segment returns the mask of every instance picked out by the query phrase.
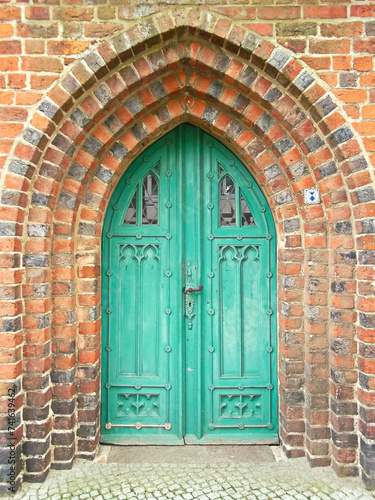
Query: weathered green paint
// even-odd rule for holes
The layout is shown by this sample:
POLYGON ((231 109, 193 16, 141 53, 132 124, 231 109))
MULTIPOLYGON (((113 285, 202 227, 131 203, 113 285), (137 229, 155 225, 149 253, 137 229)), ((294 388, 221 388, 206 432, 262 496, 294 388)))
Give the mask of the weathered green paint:
POLYGON ((181 125, 146 150, 125 173, 111 199, 106 216, 103 237, 103 337, 102 442, 152 444, 276 442, 277 434, 275 229, 268 205, 262 193, 244 166, 226 147, 196 127, 181 125), (256 225, 242 226, 239 216, 234 226, 220 226, 220 182, 227 173, 234 182, 237 192, 237 213, 241 208, 240 192, 250 208, 256 225), (141 188, 143 179, 151 170, 158 181, 158 224, 141 224, 141 188), (137 224, 124 224, 125 215, 137 189, 137 224), (187 294, 183 293, 185 288, 197 288, 202 283, 203 291, 187 294))

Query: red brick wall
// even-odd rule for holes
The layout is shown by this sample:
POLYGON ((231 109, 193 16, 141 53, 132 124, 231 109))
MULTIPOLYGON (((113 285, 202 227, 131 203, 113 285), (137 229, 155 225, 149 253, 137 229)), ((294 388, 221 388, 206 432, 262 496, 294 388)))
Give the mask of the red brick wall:
MULTIPOLYGON (((0 375, 1 397, 16 380, 17 430, 19 465, 17 477, 40 482, 52 467, 69 468, 74 456, 94 456, 98 441, 100 361, 100 236, 107 202, 121 174, 140 151, 183 120, 197 124, 226 143, 247 164, 269 200, 278 229, 280 436, 288 457, 306 455, 313 466, 332 464, 339 475, 357 474, 360 468, 366 484, 373 487, 375 466, 374 296, 374 191, 373 180, 375 121, 374 59, 375 43, 374 6, 369 2, 268 2, 213 3, 192 9, 187 5, 142 4, 131 6, 122 0, 66 2, 54 1, 0 3, 0 102, 1 153, 0 246, 1 271, 0 300, 2 341, 0 375), (312 207, 303 206, 303 189, 316 185, 322 192, 323 204, 312 207), (164 89, 162 97, 155 91, 154 82, 164 89)), ((3 396, 1 444, 5 445, 7 404, 3 396)), ((2 481, 7 467, 1 465, 2 481)))
MULTIPOLYGON (((1 102, 5 109, 1 116, 1 152, 3 162, 12 149, 13 139, 21 133, 35 106, 60 75, 79 55, 101 39, 123 29, 133 21, 167 8, 163 2, 138 2, 138 7, 130 6, 126 0, 69 1, 47 0, 42 2, 2 2, 0 13, 0 40, 1 102)), ((348 1, 344 2, 314 1, 284 1, 262 2, 236 1, 233 5, 211 0, 209 9, 228 17, 238 25, 254 30, 266 39, 271 40, 293 51, 298 58, 311 67, 330 87, 333 93, 341 102, 349 121, 364 139, 364 144, 370 155, 374 153, 374 77, 373 56, 375 49, 375 7, 371 2, 348 1)))

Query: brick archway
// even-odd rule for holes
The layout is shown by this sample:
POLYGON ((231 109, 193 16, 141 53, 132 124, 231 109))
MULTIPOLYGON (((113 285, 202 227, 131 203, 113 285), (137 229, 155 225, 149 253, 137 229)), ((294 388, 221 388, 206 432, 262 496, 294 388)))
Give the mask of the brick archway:
MULTIPOLYGON (((25 398, 24 413, 25 435, 23 447, 27 480, 43 480, 50 467, 70 468, 74 456, 94 457, 99 438, 100 314, 100 234, 106 206, 116 183, 134 158, 150 144, 184 120, 193 123, 225 143, 249 167, 269 201, 279 233, 278 266, 279 279, 280 437, 288 457, 307 455, 312 465, 333 464, 339 474, 356 474, 358 469, 356 335, 360 341, 360 384, 357 395, 362 407, 359 423, 364 440, 363 455, 371 444, 370 414, 366 409, 374 403, 365 357, 371 357, 364 344, 371 341, 371 317, 366 314, 367 300, 359 297, 360 319, 356 329, 356 250, 366 250, 366 202, 371 200, 370 177, 360 143, 322 84, 286 51, 233 24, 228 19, 206 12, 189 11, 184 18, 176 11, 159 14, 100 44, 74 66, 39 106, 15 151, 5 182, 11 193, 19 189, 18 205, 29 206, 23 239, 18 238, 22 226, 15 223, 15 250, 23 242, 25 277, 23 292, 25 308, 24 384, 25 398), (324 204, 310 207, 303 206, 303 188, 320 186, 324 204)), ((363 296, 369 277, 362 271, 363 296)), ((363 265, 368 257, 362 252, 363 265)))

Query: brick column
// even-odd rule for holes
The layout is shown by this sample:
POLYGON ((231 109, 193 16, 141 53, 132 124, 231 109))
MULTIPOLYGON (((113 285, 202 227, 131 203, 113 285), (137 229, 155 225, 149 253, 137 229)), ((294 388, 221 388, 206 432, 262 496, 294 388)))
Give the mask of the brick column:
POLYGON ((330 437, 329 420, 329 399, 328 395, 329 381, 328 350, 327 328, 328 312, 327 304, 328 278, 327 221, 322 205, 304 206, 303 212, 305 219, 305 240, 306 254, 305 273, 307 277, 305 292, 305 360, 306 428, 306 442, 307 458, 312 466, 326 466, 331 464, 329 441, 330 437))
MULTIPOLYGON (((283 229, 286 233, 285 240, 285 249, 278 251, 279 267, 278 271, 279 279, 279 299, 281 306, 279 312, 279 351, 280 407, 280 435, 284 452, 289 457, 299 457, 305 455, 305 447, 304 396, 303 392, 304 382, 304 365, 303 361, 304 343, 304 337, 302 329, 302 308, 304 279, 302 275, 303 251, 301 246, 300 225, 299 218, 284 220, 283 229)), ((289 216, 297 215, 296 208, 289 206, 287 212, 289 216)))
MULTIPOLYGON (((82 209, 81 214, 85 222, 79 223, 77 249, 79 256, 77 260, 77 269, 78 279, 77 288, 79 305, 78 310, 79 331, 78 338, 78 354, 77 377, 78 398, 77 457, 94 459, 99 441, 100 423, 100 378, 101 326, 101 298, 100 275, 100 230, 100 224, 95 224, 92 218, 96 216, 94 210, 82 209)), ((91 197, 92 202, 95 206, 95 196, 91 197)))
POLYGON ((328 216, 331 223, 329 228, 331 249, 330 277, 331 281, 330 300, 330 391, 332 450, 332 465, 338 475, 346 476, 358 474, 358 457, 357 453, 358 441, 356 426, 357 414, 356 389, 357 373, 355 362, 357 347, 355 339, 357 315, 355 307, 355 300, 357 255, 354 248, 353 225, 351 219, 351 209, 347 204, 347 195, 343 189, 330 198, 330 206, 328 210, 328 216))
POLYGON ((76 319, 76 308, 74 274, 74 255, 72 251, 74 247, 74 240, 65 232, 70 226, 61 224, 61 218, 65 223, 68 218, 66 211, 60 209, 58 216, 60 220, 55 223, 55 237, 53 241, 53 255, 52 259, 53 271, 53 281, 52 285, 54 309, 53 318, 53 363, 51 377, 53 385, 53 400, 52 404, 53 416, 53 426, 52 439, 53 449, 52 468, 59 469, 71 469, 75 452, 76 402, 75 366, 76 362, 76 336, 77 332, 76 319))
MULTIPOLYGON (((53 325, 52 352, 53 358, 51 376, 53 387, 52 402, 53 422, 52 443, 53 447, 52 468, 59 469, 71 469, 76 448, 76 386, 75 381, 77 320, 76 307, 74 240, 76 217, 77 192, 80 184, 71 179, 66 191, 58 196, 54 213, 52 245, 52 282, 53 304, 52 327, 53 325)), ((49 150, 49 157, 54 159, 57 165, 62 165, 62 170, 66 169, 71 159, 65 153, 69 148, 74 149, 74 139, 78 133, 72 122, 66 123, 64 129, 65 135, 61 133, 56 136, 49 150)))
POLYGON ((1 196, 0 219, 0 274, 1 278, 0 295, 0 335, 1 339, 0 362, 0 494, 8 492, 8 488, 13 486, 13 483, 9 484, 10 479, 14 479, 14 489, 19 488, 22 470, 21 447, 23 430, 22 419, 22 410, 23 398, 21 393, 22 377, 22 321, 21 282, 22 278, 21 263, 21 224, 24 218, 24 207, 26 203, 26 196, 22 191, 22 178, 17 180, 17 175, 10 174, 7 179, 6 187, 12 187, 12 178, 14 178, 14 189, 4 189, 1 196), (9 463, 9 458, 14 458, 16 463, 9 463), (14 428, 10 432, 8 427, 14 428))
POLYGON ((28 237, 25 244, 23 260, 25 271, 25 283, 23 288, 24 294, 26 315, 24 319, 25 336, 24 355, 24 379, 23 387, 26 399, 23 414, 25 425, 25 437, 23 447, 25 466, 24 480, 35 482, 43 482, 49 471, 51 460, 51 429, 52 425, 51 410, 51 399, 52 393, 50 381, 51 355, 51 294, 50 281, 51 277, 50 262, 50 249, 51 213, 44 201, 49 197, 37 196, 32 198, 35 204, 29 208, 29 223, 27 227, 28 237))
MULTIPOLYGON (((27 358, 23 364, 22 357, 38 356, 37 348, 33 354, 29 351, 22 352, 22 344, 24 340, 22 328, 27 328, 27 322, 22 320, 23 311, 21 298, 23 293, 33 293, 31 288, 22 291, 22 226, 25 216, 25 208, 28 201, 26 193, 29 187, 29 180, 33 171, 33 160, 38 157, 37 151, 30 145, 23 144, 16 148, 14 158, 9 164, 8 171, 4 179, 4 185, 1 197, 0 218, 0 266, 1 270, 0 305, 1 358, 0 379, 0 493, 8 491, 11 467, 15 467, 15 490, 20 484, 23 469, 22 456, 22 440, 24 433, 23 419, 25 414, 23 410, 24 397, 22 396, 22 372, 31 369, 27 358), (15 458, 15 463, 9 463, 9 458, 15 458), (15 419, 11 412, 15 409, 15 419)), ((23 387, 28 385, 26 380, 23 387)))
POLYGON ((0 288, 0 331, 1 341, 0 358, 1 362, 0 369, 0 496, 17 490, 20 485, 22 474, 22 462, 21 453, 23 429, 22 418, 22 408, 23 400, 21 388, 22 382, 22 320, 20 315, 22 308, 20 299, 21 295, 20 242, 17 238, 8 237, 12 231, 17 231, 18 224, 0 222, 0 247, 3 251, 0 255, 0 261, 2 284, 0 288))
MULTIPOLYGON (((362 478, 366 487, 370 489, 375 488, 375 297, 374 275, 375 257, 375 218, 364 220, 356 220, 358 257, 358 297, 357 306, 359 314, 359 324, 357 332, 358 342, 358 368, 359 372, 358 389, 359 416, 360 461, 362 478)), ((375 207, 375 193, 372 187, 358 189, 356 198, 363 203, 354 208, 354 214, 356 219, 373 216, 375 207)))

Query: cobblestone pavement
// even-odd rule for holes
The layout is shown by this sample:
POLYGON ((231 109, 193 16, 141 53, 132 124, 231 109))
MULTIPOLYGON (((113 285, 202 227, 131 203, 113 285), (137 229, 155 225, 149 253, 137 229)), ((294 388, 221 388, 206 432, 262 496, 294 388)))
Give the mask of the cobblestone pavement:
POLYGON ((172 499, 178 500, 253 499, 261 500, 270 498, 287 500, 364 499, 375 499, 375 492, 366 491, 358 478, 338 478, 331 468, 321 468, 311 469, 305 459, 286 460, 279 457, 278 461, 263 463, 197 463, 193 464, 179 463, 127 464, 91 462, 76 459, 72 470, 66 471, 52 470, 44 484, 35 484, 25 483, 20 491, 12 498, 16 500, 69 499, 76 500, 93 499, 97 500, 122 499, 155 499, 159 500, 172 499))

